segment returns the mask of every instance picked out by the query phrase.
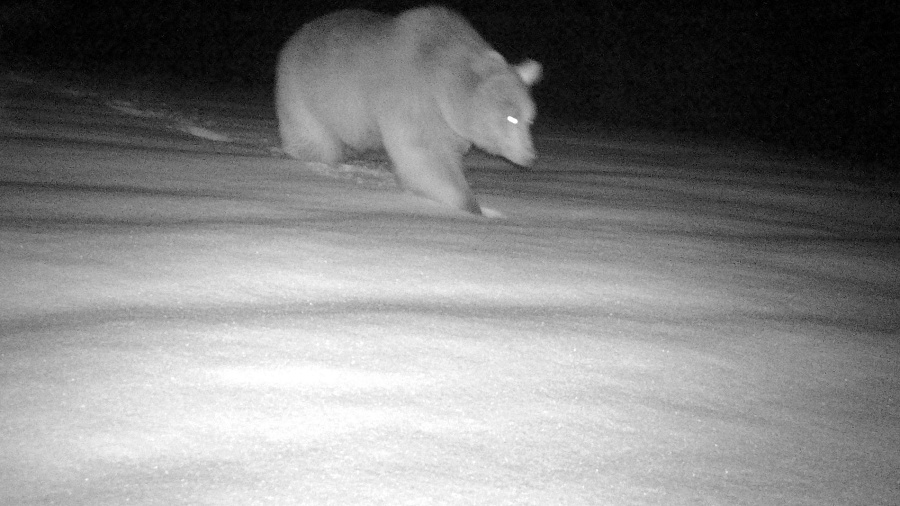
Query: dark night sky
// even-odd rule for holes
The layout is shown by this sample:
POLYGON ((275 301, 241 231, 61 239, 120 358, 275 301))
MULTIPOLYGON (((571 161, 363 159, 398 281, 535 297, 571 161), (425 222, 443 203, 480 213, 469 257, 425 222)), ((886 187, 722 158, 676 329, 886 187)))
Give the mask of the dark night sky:
MULTIPOLYGON (((545 81, 535 90, 543 122, 592 122, 603 128, 649 128, 764 141, 783 148, 811 151, 871 168, 871 161, 882 166, 882 173, 896 173, 900 157, 898 116, 900 34, 900 7, 896 1, 822 1, 814 12, 791 2, 709 2, 635 1, 570 2, 543 0, 487 2, 441 1, 463 13, 510 61, 532 56, 545 64, 545 81)), ((422 2, 283 0, 172 0, 127 2, 50 0, 42 1, 0 1, 0 56, 7 67, 67 68, 99 74, 136 77, 152 71, 172 83, 201 82, 262 95, 270 91, 275 55, 281 43, 307 19, 337 8, 358 6, 392 13, 422 2)))

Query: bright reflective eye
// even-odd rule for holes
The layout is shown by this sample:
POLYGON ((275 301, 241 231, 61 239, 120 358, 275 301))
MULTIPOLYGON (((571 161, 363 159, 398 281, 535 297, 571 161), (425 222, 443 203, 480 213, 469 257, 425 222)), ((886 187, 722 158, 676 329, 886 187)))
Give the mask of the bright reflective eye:
POLYGON ((514 125, 519 123, 519 120, 515 117, 511 116, 507 116, 507 121, 514 125))

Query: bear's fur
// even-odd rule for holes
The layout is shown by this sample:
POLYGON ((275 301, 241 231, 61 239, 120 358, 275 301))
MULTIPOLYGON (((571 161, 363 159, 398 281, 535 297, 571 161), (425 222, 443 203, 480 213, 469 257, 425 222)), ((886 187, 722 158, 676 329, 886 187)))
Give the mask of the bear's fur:
POLYGON ((350 151, 384 149, 392 160, 397 181, 410 192, 477 215, 481 211, 465 179, 462 158, 472 145, 526 167, 536 159, 530 131, 536 112, 529 88, 541 77, 541 65, 531 60, 512 67, 492 49, 463 17, 447 8, 433 6, 409 10, 393 17, 361 10, 345 10, 321 17, 303 26, 284 46, 278 58, 275 95, 283 151, 291 157, 335 165, 350 151))

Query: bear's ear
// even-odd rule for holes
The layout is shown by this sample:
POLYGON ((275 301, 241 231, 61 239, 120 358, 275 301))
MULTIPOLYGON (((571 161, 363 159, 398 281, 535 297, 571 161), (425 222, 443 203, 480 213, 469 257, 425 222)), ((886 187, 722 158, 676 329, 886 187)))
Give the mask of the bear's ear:
POLYGON ((535 60, 529 59, 515 66, 514 69, 519 76, 526 85, 531 86, 537 83, 542 77, 542 65, 535 60))

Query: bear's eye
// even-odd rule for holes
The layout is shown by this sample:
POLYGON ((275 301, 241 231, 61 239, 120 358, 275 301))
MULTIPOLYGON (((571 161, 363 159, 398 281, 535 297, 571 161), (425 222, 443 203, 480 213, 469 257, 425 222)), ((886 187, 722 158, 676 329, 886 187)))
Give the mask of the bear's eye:
POLYGON ((519 123, 519 119, 511 115, 510 115, 506 118, 508 122, 514 125, 516 125, 519 123))

